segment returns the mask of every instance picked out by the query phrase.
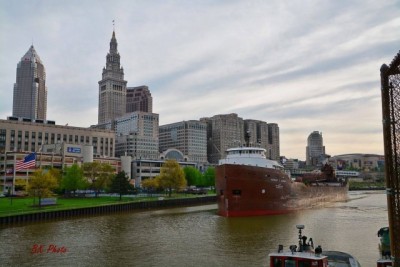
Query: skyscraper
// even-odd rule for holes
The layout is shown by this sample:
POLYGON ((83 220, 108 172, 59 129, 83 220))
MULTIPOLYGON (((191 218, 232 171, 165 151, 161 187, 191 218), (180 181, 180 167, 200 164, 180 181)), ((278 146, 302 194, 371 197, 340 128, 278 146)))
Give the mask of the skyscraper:
POLYGON ((268 123, 268 143, 267 158, 269 158, 275 160, 279 160, 280 156, 280 135, 279 128, 278 124, 274 123, 268 123))
POLYGON ((32 45, 17 65, 16 83, 14 84, 13 101, 13 109, 12 116, 26 118, 33 120, 39 119, 40 120, 46 120, 47 110, 47 88, 45 83, 46 79, 46 75, 44 66, 37 53, 32 45))
POLYGON ((323 146, 323 142, 322 133, 321 133, 317 131, 313 131, 308 137, 307 141, 306 154, 306 165, 310 166, 319 166, 322 162, 322 158, 325 154, 325 146, 323 146))
POLYGON ((103 70, 102 75, 102 79, 99 83, 99 90, 98 123, 101 124, 110 121, 119 117, 126 113, 126 87, 127 81, 124 80, 124 73, 123 69, 120 65, 120 56, 117 49, 117 41, 115 35, 115 31, 113 31, 112 37, 110 43, 110 50, 106 57, 106 66, 103 70))
POLYGON ((148 86, 142 85, 144 86, 132 87, 128 87, 127 89, 126 108, 126 112, 128 113, 136 111, 140 111, 152 113, 152 97, 150 92, 148 88, 148 86))
POLYGON ((267 150, 268 150, 268 126, 266 122, 264 121, 255 120, 251 119, 248 119, 244 120, 244 129, 245 133, 249 132, 250 134, 250 141, 249 139, 250 146, 254 146, 263 148, 267 150))
POLYGON ((210 118, 201 118, 200 121, 206 123, 207 127, 207 150, 208 160, 210 163, 217 164, 220 158, 224 158, 226 154, 226 150, 229 148, 236 147, 244 144, 244 120, 235 113, 227 114, 215 115, 210 118))
POLYGON ((196 120, 191 120, 189 121, 183 121, 169 124, 165 125, 159 127, 159 146, 160 152, 164 152, 168 149, 173 148, 180 150, 183 154, 189 158, 188 160, 193 162, 202 163, 207 162, 207 126, 205 122, 201 122, 196 120))
POLYGON ((113 123, 116 134, 116 148, 115 155, 118 156, 128 155, 136 159, 159 159, 159 141, 158 137, 159 133, 159 114, 137 111, 136 112, 126 113, 125 115, 115 119, 113 123))
POLYGON ((279 126, 275 123, 268 123, 264 121, 255 120, 251 119, 245 119, 244 122, 244 131, 250 133, 250 146, 254 146, 259 147, 266 149, 266 157, 273 160, 279 160, 280 154, 279 126))

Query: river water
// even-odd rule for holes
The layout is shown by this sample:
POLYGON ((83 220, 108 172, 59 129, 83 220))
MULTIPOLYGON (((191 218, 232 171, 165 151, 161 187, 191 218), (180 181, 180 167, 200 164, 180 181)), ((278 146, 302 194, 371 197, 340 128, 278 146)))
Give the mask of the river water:
POLYGON ((268 253, 276 250, 280 243, 287 249, 290 244, 297 244, 297 235, 296 224, 305 224, 303 235, 313 238, 315 245, 321 245, 324 250, 338 250, 345 251, 355 256, 364 267, 374 266, 379 256, 377 230, 388 225, 386 196, 381 190, 372 192, 349 192, 350 200, 346 202, 336 203, 327 207, 276 216, 237 218, 227 218, 216 215, 216 205, 156 210, 77 218, 67 220, 23 225, 5 228, 0 228, 0 266, 215 266, 268 266, 268 253))

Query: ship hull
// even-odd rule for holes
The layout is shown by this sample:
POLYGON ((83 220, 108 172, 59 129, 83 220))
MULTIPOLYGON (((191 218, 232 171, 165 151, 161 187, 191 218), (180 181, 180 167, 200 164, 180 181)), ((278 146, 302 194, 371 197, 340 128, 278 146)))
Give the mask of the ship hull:
POLYGON ((253 166, 230 164, 224 164, 216 167, 216 186, 218 209, 218 214, 227 217, 250 216, 272 215, 283 214, 296 211, 325 205, 332 202, 347 200, 348 186, 342 183, 321 183, 313 185, 306 185, 301 182, 295 182, 290 179, 287 174, 279 170, 253 166))

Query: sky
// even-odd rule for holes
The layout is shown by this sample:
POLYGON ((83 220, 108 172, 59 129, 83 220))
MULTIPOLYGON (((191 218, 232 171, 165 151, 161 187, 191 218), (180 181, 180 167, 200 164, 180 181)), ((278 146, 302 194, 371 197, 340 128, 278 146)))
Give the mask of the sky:
POLYGON ((282 156, 305 160, 307 138, 312 131, 322 132, 326 153, 332 156, 350 153, 362 153, 383 154, 382 113, 380 86, 380 68, 383 63, 389 64, 400 49, 400 3, 395 0, 324 1, 290 0, 228 0, 192 0, 188 1, 150 0, 105 1, 85 0, 54 1, 50 0, 0 0, 0 120, 12 115, 13 90, 18 62, 33 44, 46 69, 46 83, 48 90, 47 118, 61 125, 88 127, 97 123, 98 103, 98 87, 114 29, 128 87, 148 85, 153 98, 153 112, 159 114, 160 125, 186 120, 195 120, 220 114, 236 113, 242 119, 254 119, 278 124, 280 131, 280 151, 282 156))

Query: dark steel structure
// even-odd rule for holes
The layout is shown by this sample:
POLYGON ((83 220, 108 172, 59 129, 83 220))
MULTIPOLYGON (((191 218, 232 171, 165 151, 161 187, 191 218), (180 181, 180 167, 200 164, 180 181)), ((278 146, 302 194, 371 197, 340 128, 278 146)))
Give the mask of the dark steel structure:
POLYGON ((400 51, 394 58, 390 65, 383 64, 380 69, 381 75, 382 114, 383 118, 383 127, 384 143, 386 182, 387 191, 388 213, 390 233, 391 252, 394 267, 400 267, 400 51))

